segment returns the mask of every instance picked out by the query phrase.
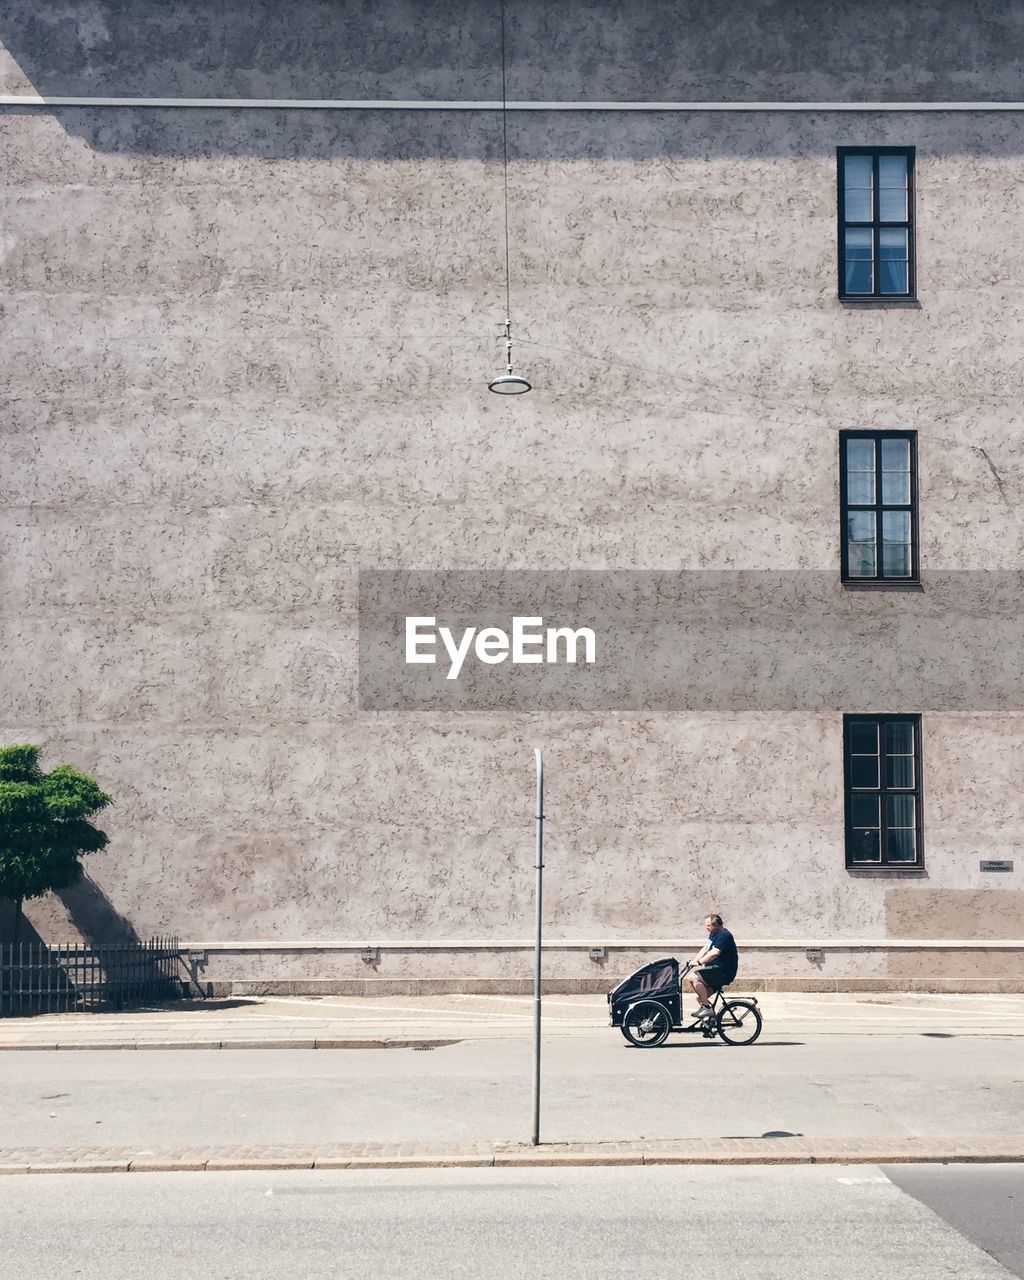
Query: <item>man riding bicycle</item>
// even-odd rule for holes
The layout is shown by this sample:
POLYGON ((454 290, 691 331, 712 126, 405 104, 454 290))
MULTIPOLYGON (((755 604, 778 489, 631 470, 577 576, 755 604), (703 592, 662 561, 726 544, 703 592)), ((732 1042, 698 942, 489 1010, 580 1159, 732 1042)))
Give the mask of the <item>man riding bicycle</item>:
POLYGON ((738 952, 732 933, 724 927, 722 917, 717 914, 709 914, 703 919, 708 935, 708 940, 691 962, 694 967, 685 978, 685 983, 696 995, 699 1005, 697 1020, 704 1021, 714 1017, 710 1003, 711 995, 734 980, 738 967, 738 952))

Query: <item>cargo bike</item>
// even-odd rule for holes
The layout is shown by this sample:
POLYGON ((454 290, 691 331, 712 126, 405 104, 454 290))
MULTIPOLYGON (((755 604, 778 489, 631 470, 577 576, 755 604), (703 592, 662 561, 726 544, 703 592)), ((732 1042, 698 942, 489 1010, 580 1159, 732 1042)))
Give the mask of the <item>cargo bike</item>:
POLYGON ((673 1033, 701 1033, 707 1040, 718 1036, 729 1045, 749 1045, 758 1040, 762 1027, 762 1016, 755 997, 728 997, 724 989, 714 993, 711 1003, 714 1017, 704 1020, 696 1018, 684 1025, 682 1013, 682 979, 694 966, 688 962, 681 971, 675 958, 663 958, 644 966, 616 986, 608 995, 611 1025, 619 1028, 628 1043, 640 1048, 658 1047, 673 1033))

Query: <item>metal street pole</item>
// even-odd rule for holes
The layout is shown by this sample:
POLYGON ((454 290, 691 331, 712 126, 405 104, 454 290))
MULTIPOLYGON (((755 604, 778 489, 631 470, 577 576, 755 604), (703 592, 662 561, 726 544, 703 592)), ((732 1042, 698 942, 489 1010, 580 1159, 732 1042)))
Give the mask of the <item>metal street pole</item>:
POLYGON ((536 767, 536 839, 535 938, 534 1015, 533 1133, 531 1142, 536 1147, 540 1142, 540 1084, 541 1028, 542 904, 543 865, 543 831, 544 813, 543 790, 543 761, 541 748, 534 748, 536 767))

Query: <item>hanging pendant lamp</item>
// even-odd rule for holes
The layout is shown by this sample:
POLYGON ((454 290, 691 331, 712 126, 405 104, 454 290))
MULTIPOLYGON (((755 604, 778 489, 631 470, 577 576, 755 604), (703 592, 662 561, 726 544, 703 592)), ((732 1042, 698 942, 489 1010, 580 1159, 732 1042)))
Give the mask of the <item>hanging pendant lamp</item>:
POLYGON ((514 374, 512 360, 511 320, 507 317, 504 324, 506 347, 506 373, 495 378, 488 384, 489 390, 498 394, 509 395, 516 395, 528 392, 532 389, 531 383, 521 376, 514 374))
POLYGON ((501 26, 502 121, 504 205, 504 221, 506 292, 506 316, 504 323, 506 354, 506 372, 492 379, 487 386, 490 391, 502 395, 521 395, 533 389, 528 379, 514 373, 512 359, 512 325, 510 299, 510 274, 507 121, 505 19, 505 0, 500 0, 501 26))

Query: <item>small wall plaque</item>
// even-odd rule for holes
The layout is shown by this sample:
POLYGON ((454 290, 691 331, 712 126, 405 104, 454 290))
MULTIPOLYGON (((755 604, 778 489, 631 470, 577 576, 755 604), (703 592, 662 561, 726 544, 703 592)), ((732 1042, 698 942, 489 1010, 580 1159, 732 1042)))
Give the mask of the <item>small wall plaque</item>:
POLYGON ((822 961, 824 957, 824 953, 822 949, 816 948, 808 948, 806 951, 806 957, 809 961, 814 962, 822 961))
POLYGON ((1014 868, 1014 864, 1013 860, 981 860, 979 865, 982 872, 1012 872, 1014 868))

